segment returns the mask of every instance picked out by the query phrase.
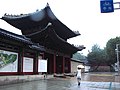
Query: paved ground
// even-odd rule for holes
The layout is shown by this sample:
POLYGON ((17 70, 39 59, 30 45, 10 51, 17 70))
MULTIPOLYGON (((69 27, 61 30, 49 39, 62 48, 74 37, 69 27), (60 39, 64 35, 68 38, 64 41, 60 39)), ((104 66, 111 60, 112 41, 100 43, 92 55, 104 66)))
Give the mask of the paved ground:
POLYGON ((52 78, 43 80, 28 82, 23 83, 15 84, 0 86, 0 90, 120 90, 120 76, 115 76, 115 74, 113 73, 85 73, 87 74, 82 74, 82 79, 81 84, 79 87, 77 84, 76 77, 59 78, 52 78))

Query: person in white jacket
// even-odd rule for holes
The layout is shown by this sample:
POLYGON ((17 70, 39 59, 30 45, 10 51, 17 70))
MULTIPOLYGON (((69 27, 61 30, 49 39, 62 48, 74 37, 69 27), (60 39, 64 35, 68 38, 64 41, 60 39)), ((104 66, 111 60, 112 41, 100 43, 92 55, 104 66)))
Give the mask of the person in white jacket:
POLYGON ((77 75, 78 87, 80 85, 81 77, 81 68, 79 66, 77 69, 77 75))

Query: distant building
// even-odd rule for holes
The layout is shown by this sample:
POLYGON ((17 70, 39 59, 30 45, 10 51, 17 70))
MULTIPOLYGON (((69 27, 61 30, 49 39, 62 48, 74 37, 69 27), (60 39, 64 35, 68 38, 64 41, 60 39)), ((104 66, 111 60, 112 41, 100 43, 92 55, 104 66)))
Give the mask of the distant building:
MULTIPOLYGON (((81 60, 73 59, 72 57, 71 62, 71 73, 76 73, 77 69, 78 64, 79 65, 83 65, 84 67, 84 62, 80 61, 81 60)), ((82 72, 86 71, 84 70, 86 69, 82 69, 82 72)))

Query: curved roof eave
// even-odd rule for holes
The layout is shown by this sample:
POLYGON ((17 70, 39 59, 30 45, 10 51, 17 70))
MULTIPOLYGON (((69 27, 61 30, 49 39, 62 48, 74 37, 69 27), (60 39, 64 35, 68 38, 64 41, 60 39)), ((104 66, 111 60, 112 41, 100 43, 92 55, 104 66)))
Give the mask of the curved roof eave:
POLYGON ((47 45, 47 44, 44 46, 49 47, 51 46, 51 48, 56 48, 56 49, 61 51, 62 52, 66 52, 72 54, 78 52, 76 51, 80 51, 84 48, 78 48, 70 44, 63 39, 58 36, 54 30, 53 31, 52 25, 48 25, 46 28, 39 32, 32 34, 26 36, 30 38, 34 41, 33 42, 35 41, 37 43, 41 43, 41 40, 43 40, 43 37, 42 39, 40 38, 44 36, 44 39, 48 39, 46 40, 50 43, 47 45), (48 36, 48 38, 45 37, 48 36))
POLYGON ((31 39, 21 35, 18 35, 13 33, 0 28, 0 36, 2 36, 10 39, 13 40, 26 44, 31 48, 34 49, 41 51, 45 51, 44 47, 40 45, 37 45, 30 40, 31 39))
POLYGON ((31 40, 28 38, 24 36, 20 35, 7 31, 0 28, 0 35, 6 37, 16 40, 23 43, 29 44, 33 44, 31 40))
POLYGON ((26 31, 27 29, 36 27, 41 26, 41 28, 44 28, 46 24, 48 24, 50 22, 53 24, 57 34, 60 34, 58 35, 62 37, 60 38, 66 39, 64 40, 77 36, 81 34, 77 32, 78 33, 76 33, 71 30, 65 25, 60 21, 59 21, 53 13, 50 7, 49 6, 48 4, 45 8, 40 11, 37 11, 33 13, 28 14, 14 15, 6 15, 6 14, 1 18, 13 26, 22 30, 23 33, 25 29, 26 31), (65 34, 66 35, 62 35, 61 32, 64 32, 65 34))

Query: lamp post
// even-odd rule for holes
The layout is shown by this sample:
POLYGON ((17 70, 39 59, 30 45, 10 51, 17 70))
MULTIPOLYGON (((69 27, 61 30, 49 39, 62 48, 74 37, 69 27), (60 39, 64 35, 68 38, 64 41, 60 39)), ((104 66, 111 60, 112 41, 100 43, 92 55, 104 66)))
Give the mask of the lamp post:
POLYGON ((116 44, 116 48, 117 58, 117 62, 118 74, 118 76, 120 71, 119 62, 119 52, 120 52, 118 47, 119 47, 120 44, 116 44))

